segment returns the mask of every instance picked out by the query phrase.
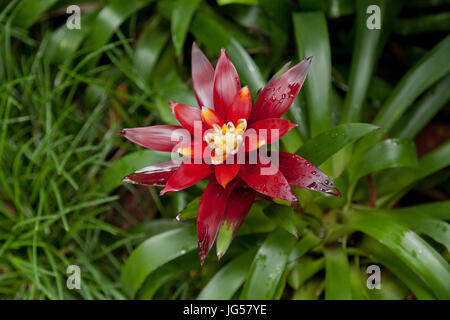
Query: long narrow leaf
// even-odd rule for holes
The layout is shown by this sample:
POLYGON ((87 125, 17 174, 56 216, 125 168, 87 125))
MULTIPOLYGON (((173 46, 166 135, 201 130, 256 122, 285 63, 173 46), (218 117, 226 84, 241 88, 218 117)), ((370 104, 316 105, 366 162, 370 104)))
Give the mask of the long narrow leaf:
POLYGON ((122 270, 121 281, 126 292, 133 297, 149 274, 157 268, 168 262, 197 248, 197 239, 195 227, 189 227, 187 228, 181 228, 173 230, 160 234, 149 239, 143 243, 136 249, 135 249, 126 262, 122 270))
POLYGON ((433 248, 415 233, 409 229, 383 217, 374 214, 362 212, 353 212, 350 219, 350 226, 371 236, 387 247, 424 280, 438 298, 445 299, 450 299, 450 269, 448 264, 443 257, 438 254, 433 248))
POLYGON ((273 299, 277 286, 282 275, 290 252, 295 243, 295 237, 294 237, 282 229, 278 228, 271 232, 258 252, 253 262, 243 290, 240 299, 273 299))
POLYGON ((293 16, 295 36, 297 47, 299 54, 299 59, 304 59, 310 56, 314 56, 305 83, 305 91, 308 104, 309 124, 312 137, 328 129, 331 125, 330 91, 331 87, 331 58, 330 47, 327 23, 323 12, 306 12, 304 13, 295 13, 293 16))

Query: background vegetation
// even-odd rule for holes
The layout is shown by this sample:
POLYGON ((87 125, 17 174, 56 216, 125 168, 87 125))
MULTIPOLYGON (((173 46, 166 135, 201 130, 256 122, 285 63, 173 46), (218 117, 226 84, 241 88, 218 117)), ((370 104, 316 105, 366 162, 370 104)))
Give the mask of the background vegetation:
POLYGON ((385 1, 381 0, 278 0, 189 0, 82 0, 7 0, 0 3, 0 297, 12 299, 184 299, 188 298, 319 299, 450 299, 449 247, 450 193, 449 87, 450 81, 450 4, 448 0, 385 1), (285 62, 315 56, 306 83, 287 116, 301 125, 282 139, 282 147, 317 164, 334 179, 344 197, 339 199, 296 188, 302 206, 294 210, 284 204, 256 203, 238 235, 220 264, 212 253, 201 269, 196 250, 196 236, 192 221, 204 184, 159 198, 156 188, 122 185, 119 179, 137 169, 167 159, 167 155, 140 148, 126 141, 117 133, 120 128, 174 122, 167 104, 170 100, 195 105, 190 78, 190 46, 195 40, 211 60, 217 59, 221 47, 225 47, 245 84, 249 85, 253 96, 285 62), (366 266, 373 264, 382 267, 382 290, 366 290, 366 266), (66 8, 74 3, 82 7, 81 30, 66 29, 66 8), (382 30, 366 29, 366 8, 374 3, 381 8, 382 30), (68 265, 80 265, 82 278, 81 290, 66 289, 68 265), (183 222, 173 221, 180 211, 183 222))

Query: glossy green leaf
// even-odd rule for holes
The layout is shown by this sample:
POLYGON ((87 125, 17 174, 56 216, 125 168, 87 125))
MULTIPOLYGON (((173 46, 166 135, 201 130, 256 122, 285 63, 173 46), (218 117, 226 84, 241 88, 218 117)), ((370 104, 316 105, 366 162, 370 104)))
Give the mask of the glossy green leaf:
POLYGON ((154 296, 158 289, 166 283, 183 274, 190 270, 195 269, 200 267, 198 261, 198 254, 195 252, 191 252, 171 261, 154 271, 149 275, 138 292, 136 297, 140 300, 151 300, 154 296))
POLYGON ((169 231, 155 236, 147 240, 134 250, 126 262, 122 270, 121 281, 124 288, 129 295, 133 297, 149 274, 164 264, 197 248, 197 241, 196 228, 192 227, 181 228, 169 231))
POLYGON ((349 124, 344 124, 331 128, 324 132, 309 140, 298 150, 297 154, 303 157, 317 166, 321 165, 323 163, 337 152, 346 146, 354 142, 363 136, 377 129, 378 127, 370 124, 358 123, 351 123, 349 124))
POLYGON ((386 190, 390 193, 378 200, 377 201, 377 207, 382 207, 389 203, 393 203, 401 197, 414 186, 417 182, 426 177, 450 165, 450 139, 440 146, 419 159, 418 168, 405 171, 409 168, 400 168, 403 170, 394 171, 385 173, 385 175, 378 177, 377 182, 383 184, 381 190, 386 190), (398 185, 386 187, 385 185, 386 181, 396 181, 398 185))
POLYGON ((382 129, 367 136, 359 142, 355 154, 356 159, 362 155, 384 137, 390 130, 416 98, 450 71, 450 66, 447 62, 450 51, 450 35, 448 35, 409 70, 392 92, 375 118, 373 123, 381 127, 382 129))
POLYGON ((122 157, 114 162, 105 172, 101 180, 101 187, 104 192, 109 192, 122 184, 122 178, 138 170, 151 165, 170 160, 171 158, 171 154, 166 152, 161 152, 147 149, 134 152, 122 157))
POLYGON ((392 139, 388 139, 378 144, 367 152, 364 156, 359 159, 350 170, 350 181, 355 182, 360 178, 366 175, 383 169, 395 167, 417 167, 417 158, 415 146, 410 140, 392 139))
POLYGON ((236 292, 241 287, 245 280, 256 252, 256 248, 244 253, 234 259, 225 266, 219 270, 202 290, 197 298, 200 300, 224 300, 231 299, 236 292))
POLYGON ((179 220, 193 219, 193 218, 197 217, 199 204, 200 202, 201 197, 199 196, 194 199, 188 203, 184 209, 177 215, 176 219, 179 220))
POLYGON ((273 298, 279 282, 283 273, 289 255, 295 243, 295 237, 294 237, 282 229, 278 228, 270 233, 259 250, 253 262, 243 290, 241 294, 240 298, 245 300, 248 299, 271 299, 273 298))
POLYGON ((401 208, 395 209, 398 214, 402 214, 406 215, 411 214, 411 215, 422 214, 436 219, 445 220, 450 220, 450 201, 441 201, 439 202, 435 202, 419 205, 401 208))
POLYGON ((177 0, 175 4, 175 8, 172 12, 171 26, 172 34, 172 40, 177 54, 180 54, 183 48, 191 20, 195 12, 201 1, 202 0, 177 0))
POLYGON ((289 255, 288 262, 290 263, 300 258, 304 255, 310 250, 316 247, 320 244, 322 243, 322 239, 318 237, 310 231, 305 231, 300 241, 296 243, 289 255))
POLYGON ((371 257, 377 262, 388 268, 393 273, 413 292, 418 299, 427 300, 435 299, 435 297, 424 281, 401 260, 387 248, 372 238, 366 236, 359 247, 364 252, 371 257))
POLYGON ((325 270, 326 274, 325 281, 325 299, 330 300, 351 300, 350 272, 349 265, 346 253, 342 248, 338 248, 327 248, 324 250, 325 258, 325 270))
POLYGON ((449 139, 437 148, 430 152, 425 155, 419 159, 419 174, 418 179, 423 178, 445 167, 450 165, 450 139, 449 139))
POLYGON ((447 89, 450 87, 450 74, 446 76, 446 77, 439 81, 437 85, 429 90, 425 96, 420 99, 420 100, 407 115, 400 120, 399 126, 393 133, 396 137, 413 139, 437 113, 450 99, 450 90, 447 89))
POLYGON ((318 272, 324 268, 324 258, 314 259, 310 257, 305 257, 300 259, 299 260, 298 265, 289 273, 288 280, 289 285, 296 290, 308 280, 318 272))
MULTIPOLYGON (((349 80, 349 86, 345 100, 342 118, 342 123, 351 122, 357 122, 361 120, 361 113, 374 68, 377 61, 377 50, 382 29, 370 29, 366 27, 368 16, 366 12, 369 5, 377 5, 380 9, 380 16, 383 17, 385 9, 385 0, 360 0, 356 2, 356 19, 355 23, 356 37, 353 53, 352 61, 349 80)), ((381 19, 382 23, 385 20, 381 19)))
POLYGON ((443 299, 449 299, 450 295, 450 269, 448 264, 443 257, 438 254, 433 248, 415 233, 409 229, 385 217, 374 214, 363 212, 353 212, 351 216, 349 225, 358 230, 371 236, 387 247, 400 259, 421 277, 428 285, 437 297, 443 299))
POLYGON ((375 210, 376 214, 380 215, 384 215, 397 222, 408 227, 426 234, 427 235, 446 246, 448 251, 450 248, 450 229, 449 224, 441 220, 450 220, 450 203, 448 202, 439 202, 439 205, 422 205, 423 206, 410 207, 394 210, 375 210), (431 212, 439 206, 441 212, 447 212, 445 216, 441 218, 437 218, 433 216, 436 213, 431 212))
POLYGON ((264 209, 264 213, 278 225, 297 238, 298 236, 296 223, 294 215, 294 210, 290 207, 278 205, 272 205, 264 209))
POLYGON ((403 225, 425 234, 446 246, 448 251, 450 248, 450 229, 449 224, 439 219, 432 217, 428 216, 425 212, 421 213, 417 212, 416 210, 410 211, 406 207, 405 210, 377 210, 375 214, 384 215, 397 222, 403 225))
POLYGON ((331 127, 330 89, 331 85, 331 58, 330 47, 327 23, 323 12, 306 12, 304 13, 293 13, 294 28, 296 43, 299 54, 299 59, 304 59, 312 55, 313 57, 305 83, 304 88, 308 105, 309 123, 312 137, 313 137, 331 127))

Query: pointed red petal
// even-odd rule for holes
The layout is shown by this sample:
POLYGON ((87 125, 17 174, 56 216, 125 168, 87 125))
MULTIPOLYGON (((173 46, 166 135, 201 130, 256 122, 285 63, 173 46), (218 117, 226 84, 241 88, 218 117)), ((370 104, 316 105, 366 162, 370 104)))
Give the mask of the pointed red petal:
POLYGON ((248 120, 251 111, 252 103, 252 99, 247 85, 240 90, 238 92, 234 98, 233 102, 228 110, 227 122, 231 122, 236 125, 237 120, 242 119, 248 120))
POLYGON ((221 164, 219 165, 215 165, 215 175, 218 182, 221 185, 225 188, 227 184, 235 178, 239 171, 240 165, 241 164, 221 164))
POLYGON ((230 185, 225 189, 217 183, 215 179, 211 179, 201 198, 198 211, 197 222, 198 245, 200 260, 202 265, 213 244, 217 234, 221 220, 225 211, 227 200, 229 195, 232 190, 234 185, 230 185))
POLYGON ((258 192, 271 197, 286 200, 292 202, 297 201, 297 200, 290 187, 286 179, 276 166, 270 163, 264 164, 260 163, 256 164, 251 164, 241 165, 241 168, 239 172, 239 177, 248 185, 253 189, 258 192))
POLYGON ((279 118, 285 113, 292 103, 300 90, 306 77, 312 57, 306 58, 308 59, 303 60, 282 75, 266 88, 262 92, 254 106, 250 118, 250 122, 254 122, 266 118, 279 118))
POLYGON ((201 110, 197 108, 179 103, 175 103, 171 102, 169 105, 171 109, 174 116, 181 125, 191 133, 194 134, 194 125, 197 120, 200 129, 202 127, 201 110))
POLYGON ((291 122, 289 120, 277 118, 269 118, 271 119, 266 119, 255 122, 250 125, 249 129, 254 129, 260 138, 264 139, 266 142, 266 144, 270 144, 278 140, 283 136, 290 130, 298 125, 291 122))
POLYGON ((300 187, 316 191, 335 195, 336 196, 341 196, 339 192, 329 177, 314 165, 303 158, 296 155, 284 152, 279 152, 279 168, 290 184, 300 187))
POLYGON ((265 90, 267 88, 282 74, 286 72, 289 68, 291 64, 291 60, 284 65, 282 66, 278 72, 273 75, 261 92, 265 90))
POLYGON ((169 161, 161 163, 143 168, 129 175, 122 179, 123 182, 146 185, 151 186, 165 186, 167 182, 176 170, 180 167, 181 163, 178 161, 169 161))
POLYGON ((182 141, 190 141, 190 135, 188 131, 180 126, 164 125, 158 125, 156 126, 143 127, 135 128, 123 129, 119 132, 125 137, 131 141, 142 146, 153 150, 170 152, 174 151, 174 147, 182 141))
POLYGON ((268 137, 262 135, 258 135, 257 131, 256 130, 252 130, 248 129, 244 134, 244 138, 243 136, 244 143, 243 145, 245 149, 245 152, 248 152, 253 151, 258 149, 262 146, 267 144, 266 138, 268 137))
POLYGON ((213 67, 209 61, 203 53, 198 47, 195 43, 193 43, 192 50, 192 78, 194 91, 199 105, 200 107, 205 106, 212 108, 214 108, 213 99, 213 93, 214 71, 213 67))
POLYGON ((227 55, 224 49, 222 49, 221 54, 217 63, 214 76, 214 109, 219 115, 223 120, 227 118, 228 109, 231 105, 236 94, 240 89, 240 84, 239 77, 235 68, 230 60, 227 55))
POLYGON ((180 167, 170 178, 167 183, 165 187, 160 194, 163 195, 168 192, 178 191, 189 187, 193 185, 207 176, 213 172, 214 168, 213 166, 205 164, 201 164, 183 163, 180 167))
POLYGON ((178 147, 176 151, 180 154, 187 158, 197 159, 201 159, 206 160, 207 156, 207 154, 204 155, 204 150, 207 146, 207 144, 205 140, 201 137, 193 137, 195 138, 186 143, 181 143, 176 147, 178 147))
POLYGON ((226 237, 229 242, 217 252, 219 261, 227 250, 232 240, 243 223, 249 212, 255 200, 256 192, 250 188, 236 187, 231 193, 228 199, 226 208, 219 231, 220 234, 223 230, 227 235, 231 234, 230 238, 226 237))
POLYGON ((210 108, 206 107, 202 107, 201 114, 201 120, 202 118, 204 124, 209 128, 213 128, 213 125, 216 124, 220 126, 221 126, 225 123, 224 122, 216 112, 210 108))

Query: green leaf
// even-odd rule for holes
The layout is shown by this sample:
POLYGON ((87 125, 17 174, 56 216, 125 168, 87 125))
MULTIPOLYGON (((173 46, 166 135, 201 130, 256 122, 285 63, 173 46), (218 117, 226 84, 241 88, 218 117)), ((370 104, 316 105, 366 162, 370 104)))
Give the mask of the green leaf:
POLYGON ((199 204, 200 202, 201 196, 197 197, 187 204, 185 208, 177 215, 176 219, 179 220, 193 219, 193 218, 197 217, 199 204))
POLYGON ((381 127, 382 129, 367 136, 359 142, 354 157, 358 158, 384 137, 416 98, 450 71, 450 66, 447 62, 450 52, 450 35, 448 35, 409 70, 392 92, 375 118, 373 123, 381 127))
POLYGON ((237 4, 254 5, 258 5, 258 0, 217 0, 217 4, 220 5, 237 4))
POLYGON ((322 239, 321 239, 311 232, 305 231, 302 238, 299 242, 297 242, 290 253, 288 260, 289 263, 293 262, 298 259, 302 257, 304 255, 310 250, 318 246, 322 241, 322 239))
POLYGON ((289 255, 295 243, 295 239, 293 236, 282 229, 278 228, 270 233, 259 250, 252 264, 246 283, 242 292, 240 298, 246 300, 250 299, 254 300, 259 299, 271 299, 273 298, 282 275, 289 255))
POLYGON ((323 290, 324 286, 324 281, 319 278, 314 278, 308 281, 295 292, 292 299, 295 300, 317 300, 321 294, 323 290))
POLYGON ((296 223, 294 215, 294 210, 290 207, 279 205, 271 205, 264 209, 263 211, 265 215, 271 219, 278 225, 297 238, 298 238, 297 229, 296 223))
MULTIPOLYGON (((366 12, 367 8, 371 5, 377 5, 380 9, 380 16, 383 17, 385 9, 385 0, 360 0, 356 2, 356 19, 355 24, 356 34, 356 38, 354 47, 347 94, 345 100, 342 118, 342 123, 351 122, 358 122, 361 118, 361 113, 367 92, 377 60, 377 45, 378 47, 382 29, 369 29, 366 24, 368 16, 366 12)), ((384 18, 380 20, 384 23, 384 18)))
POLYGON ((150 273, 164 264, 197 248, 197 236, 195 226, 190 227, 176 229, 155 236, 147 240, 134 250, 126 262, 122 270, 121 281, 126 292, 133 298, 137 291, 150 273))
POLYGON ((450 201, 439 201, 441 202, 436 202, 409 207, 396 209, 394 210, 399 214, 410 214, 414 215, 417 214, 424 214, 430 217, 437 219, 446 220, 450 220, 450 201))
POLYGON ((305 92, 308 105, 309 123, 312 137, 313 137, 329 128, 331 124, 330 90, 331 86, 331 58, 329 38, 326 19, 323 12, 307 12, 303 13, 294 13, 293 17, 295 37, 300 60, 312 56, 313 57, 305 83, 305 92))
POLYGON ((326 274, 325 287, 325 299, 330 300, 351 300, 350 272, 349 265, 346 253, 341 246, 337 248, 327 248, 324 250, 325 258, 325 270, 326 274))
POLYGON ((368 237, 365 237, 359 246, 361 250, 381 264, 386 267, 402 281, 414 294, 418 299, 427 300, 435 299, 435 297, 424 281, 393 253, 387 248, 372 238, 368 237))
MULTIPOLYGON (((417 212, 417 209, 409 210, 406 208, 402 210, 376 210, 375 213, 379 215, 384 215, 397 222, 403 225, 426 234, 438 242, 439 242, 446 246, 448 251, 450 248, 450 231, 449 224, 439 219, 429 216, 426 211, 417 212)), ((449 211, 450 213, 450 206, 447 206, 449 211)))
POLYGON ((268 0, 259 0, 260 5, 267 14, 270 20, 274 22, 274 24, 278 26, 285 32, 289 32, 291 26, 291 22, 289 19, 285 19, 292 13, 292 3, 288 0, 280 0, 276 1, 268 0))
POLYGON ((353 0, 327 0, 327 16, 331 18, 337 18, 353 14, 355 11, 355 4, 353 0))
POLYGON ((353 212, 350 217, 349 225, 353 228, 365 233, 371 236, 390 249, 399 258, 422 278, 428 285, 437 297, 441 299, 450 299, 450 269, 448 264, 443 257, 438 254, 432 247, 415 233, 407 228, 381 216, 374 214, 363 212, 353 212))
POLYGON ((420 16, 416 18, 406 19, 398 19, 395 23, 394 29, 395 33, 402 35, 407 35, 423 33, 427 32, 444 31, 450 31, 450 12, 443 12, 441 13, 420 16))
POLYGON ((22 0, 18 6, 14 10, 11 14, 13 18, 13 24, 21 27, 27 29, 33 25, 43 14, 55 4, 59 0, 42 0, 38 1, 32 0, 22 0))
POLYGON ((406 138, 413 139, 430 121, 437 113, 450 99, 450 90, 447 89, 450 87, 450 73, 444 79, 440 80, 436 86, 428 91, 425 96, 421 98, 419 102, 414 107, 409 114, 399 121, 399 127, 397 127, 393 134, 394 135, 399 138, 406 138))
POLYGON ((245 280, 256 252, 256 247, 242 254, 233 260, 224 267, 220 269, 202 290, 197 298, 200 300, 226 300, 231 299, 236 292, 241 287, 245 280))
POLYGON ((449 139, 437 148, 430 152, 425 155, 419 159, 419 174, 418 179, 423 178, 437 171, 450 165, 450 139, 449 139))
POLYGON ((195 16, 191 24, 191 31, 197 40, 199 40, 212 50, 218 53, 223 46, 226 49, 227 53, 237 70, 239 74, 248 85, 252 93, 255 94, 261 88, 265 87, 265 82, 258 67, 253 60, 242 46, 232 35, 232 34, 213 18, 205 12, 199 11, 195 16))
POLYGON ((297 154, 303 157, 317 166, 321 165, 323 163, 337 152, 346 146, 354 142, 363 136, 377 129, 378 127, 370 124, 360 123, 350 123, 348 124, 344 124, 331 128, 324 132, 309 140, 298 150, 297 154))
POLYGON ((417 158, 415 146, 410 140, 402 139, 388 139, 376 145, 355 163, 350 169, 350 181, 354 183, 360 178, 366 175, 383 169, 397 167, 417 167, 417 158))
POLYGON ((83 13, 81 16, 81 29, 75 30, 68 29, 65 24, 52 33, 48 45, 45 52, 45 56, 54 64, 60 64, 64 63, 67 64, 71 62, 82 42, 86 38, 90 31, 98 13, 98 10, 91 13, 83 13))
POLYGON ((138 170, 151 165, 170 160, 171 158, 170 153, 156 151, 147 149, 134 152, 122 157, 113 163, 105 172, 101 180, 101 187, 104 192, 109 192, 122 184, 122 178, 138 170))
POLYGON ((100 48, 106 44, 119 27, 127 18, 153 1, 154 0, 129 0, 125 1, 119 0, 113 0, 99 12, 93 25, 91 31, 87 37, 85 45, 94 49, 100 48))
POLYGON ((318 272, 324 268, 324 258, 314 259, 308 256, 303 258, 299 259, 298 265, 289 273, 288 280, 289 285, 296 290, 308 280, 318 272))
POLYGON ((175 49, 176 53, 179 55, 182 51, 186 37, 192 17, 199 5, 202 0, 177 0, 175 3, 175 7, 172 13, 171 25, 172 35, 172 39, 175 49))
POLYGON ((410 292, 406 286, 395 276, 391 274, 387 274, 382 280, 381 288, 373 290, 367 290, 368 294, 369 294, 370 300, 406 300, 410 292))
POLYGON ((134 51, 133 66, 136 73, 147 83, 149 83, 152 77, 152 73, 160 55, 161 55, 163 49, 169 39, 169 33, 159 26, 159 19, 155 19, 148 24, 143 33, 138 40, 134 51))
POLYGON ((384 205, 391 200, 400 197, 413 187, 415 183, 424 178, 450 165, 450 139, 437 148, 423 156, 419 160, 417 169, 406 172, 404 170, 396 172, 394 171, 388 172, 383 176, 378 177, 378 183, 382 183, 380 187, 381 190, 386 189, 390 192, 396 192, 387 195, 387 196, 377 201, 377 208, 384 205), (385 186, 386 181, 395 181, 399 184, 394 189, 393 186, 385 186))
POLYGON ((140 289, 137 294, 138 299, 143 300, 152 300, 157 290, 166 283, 183 274, 193 269, 199 268, 198 255, 195 251, 187 254, 173 260, 152 272, 147 278, 140 289))
POLYGON ((352 300, 368 300, 369 296, 366 282, 365 275, 356 263, 352 263, 350 266, 350 276, 351 292, 352 300))

